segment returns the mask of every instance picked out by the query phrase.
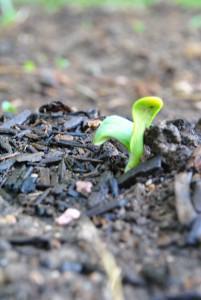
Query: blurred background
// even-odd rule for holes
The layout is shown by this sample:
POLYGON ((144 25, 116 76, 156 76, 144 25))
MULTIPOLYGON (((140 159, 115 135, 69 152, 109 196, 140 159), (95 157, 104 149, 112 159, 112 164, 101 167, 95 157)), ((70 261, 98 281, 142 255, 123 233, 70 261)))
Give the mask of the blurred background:
POLYGON ((1 111, 8 109, 8 103, 12 111, 20 111, 27 107, 36 110, 42 105, 50 101, 59 100, 78 109, 89 109, 98 108, 102 114, 120 114, 130 118, 130 109, 133 102, 137 98, 149 95, 156 95, 163 98, 166 104, 160 118, 186 118, 190 120, 199 118, 201 110, 201 0, 172 0, 168 1, 146 0, 18 0, 0 0, 0 95, 1 111))

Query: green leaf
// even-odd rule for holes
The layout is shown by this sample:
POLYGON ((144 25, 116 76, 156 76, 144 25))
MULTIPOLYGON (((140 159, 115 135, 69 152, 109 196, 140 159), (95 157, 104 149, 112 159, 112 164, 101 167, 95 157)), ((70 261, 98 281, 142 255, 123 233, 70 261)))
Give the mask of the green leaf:
POLYGON ((146 128, 150 127, 151 124, 154 119, 163 106, 163 100, 157 97, 146 97, 138 100, 133 104, 132 110, 132 114, 134 122, 134 124, 131 138, 130 143, 130 154, 128 163, 126 167, 125 171, 127 171, 135 167, 140 163, 144 150, 144 133, 146 128))
POLYGON ((126 147, 129 152, 130 148, 130 141, 133 129, 133 122, 130 121, 125 118, 118 116, 113 115, 115 116, 110 116, 104 119, 100 126, 97 130, 94 137, 93 142, 96 145, 100 145, 107 141, 107 140, 112 138, 117 140, 121 143, 126 147))

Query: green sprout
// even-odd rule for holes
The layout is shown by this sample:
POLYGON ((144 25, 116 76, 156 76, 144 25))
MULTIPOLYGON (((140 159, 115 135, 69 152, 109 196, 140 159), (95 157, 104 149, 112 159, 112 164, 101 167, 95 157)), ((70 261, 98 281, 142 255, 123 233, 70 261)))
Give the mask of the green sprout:
POLYGON ((58 57, 55 59, 55 63, 58 68, 62 70, 67 69, 70 65, 70 61, 67 59, 63 57, 58 57))
POLYGON ((3 112, 8 113, 13 113, 13 114, 17 112, 17 110, 15 106, 16 105, 14 105, 9 101, 6 100, 2 102, 1 107, 3 112))
POLYGON ((94 137, 93 142, 96 145, 100 145, 112 138, 117 140, 125 146, 129 153, 129 157, 128 162, 126 166, 125 171, 126 172, 135 167, 139 164, 143 155, 144 151, 144 135, 145 129, 149 128, 152 122, 158 113, 163 107, 163 100, 157 97, 150 96, 139 99, 133 104, 132 109, 132 115, 134 122, 128 120, 122 117, 118 116, 112 116, 106 117, 97 130, 94 137))
POLYGON ((27 73, 33 73, 37 68, 36 64, 31 60, 28 60, 24 62, 23 67, 24 71, 27 73))

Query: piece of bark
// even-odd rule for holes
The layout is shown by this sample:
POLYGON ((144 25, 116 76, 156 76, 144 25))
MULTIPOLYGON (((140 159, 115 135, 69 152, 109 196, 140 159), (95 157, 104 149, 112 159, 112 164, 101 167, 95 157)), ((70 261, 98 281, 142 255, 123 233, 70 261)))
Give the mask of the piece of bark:
POLYGON ((24 153, 20 154, 15 158, 17 162, 37 162, 41 161, 42 158, 44 154, 43 152, 38 152, 34 153, 24 153))
POLYGON ((21 125, 26 122, 29 117, 30 117, 32 113, 30 110, 26 110, 24 111, 19 114, 15 116, 11 119, 7 121, 0 126, 0 128, 4 128, 8 129, 16 125, 21 125))
POLYGON ((15 163, 15 159, 8 159, 2 162, 0 162, 0 172, 8 171, 14 164, 15 163))
POLYGON ((199 215, 195 220, 193 223, 190 231, 187 238, 187 244, 190 245, 195 245, 199 243, 201 243, 201 216, 199 215))
POLYGON ((196 182, 195 183, 194 188, 192 196, 192 202, 196 211, 199 213, 201 213, 201 180, 196 182))
POLYGON ((190 186, 192 175, 192 173, 183 172, 178 174, 175 177, 174 189, 175 189, 176 210, 179 222, 183 225, 189 226, 193 221, 196 217, 196 212, 191 202, 190 193, 190 186))
POLYGON ((10 145, 8 137, 4 136, 0 136, 0 148, 6 152, 9 153, 13 153, 11 145, 10 145))
POLYGON ((49 187, 50 185, 50 172, 49 168, 41 167, 39 171, 39 174, 38 185, 44 187, 49 187))
POLYGON ((121 188, 127 188, 135 184, 136 182, 136 177, 141 175, 145 175, 146 176, 152 173, 161 168, 161 157, 159 156, 157 156, 147 161, 142 163, 138 166, 125 173, 118 178, 118 183, 121 188))
POLYGON ((89 217, 91 217, 103 214, 108 212, 117 208, 120 208, 127 205, 128 201, 127 199, 118 199, 120 200, 116 200, 108 201, 99 205, 97 205, 91 208, 84 213, 89 217))

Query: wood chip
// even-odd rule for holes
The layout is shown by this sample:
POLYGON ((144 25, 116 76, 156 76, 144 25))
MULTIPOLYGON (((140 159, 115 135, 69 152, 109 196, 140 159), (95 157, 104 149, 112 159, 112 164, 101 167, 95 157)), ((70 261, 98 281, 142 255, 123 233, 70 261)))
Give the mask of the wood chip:
POLYGON ((199 213, 201 213, 201 180, 200 180, 196 182, 195 183, 192 196, 192 202, 195 208, 195 210, 199 213))
POLYGON ((32 113, 30 110, 26 110, 24 111, 19 114, 15 116, 11 119, 7 121, 3 124, 0 127, 3 128, 9 129, 10 128, 16 125, 21 125, 26 122, 29 117, 30 117, 32 113))
POLYGON ((136 182, 136 177, 141 175, 145 175, 146 176, 161 168, 161 157, 159 156, 155 157, 154 158, 142 163, 138 166, 137 167, 132 169, 121 176, 118 179, 119 186, 122 188, 127 188, 135 184, 136 182))
POLYGON ((176 209, 178 218, 180 223, 183 225, 189 226, 193 221, 196 217, 196 213, 194 208, 191 202, 190 193, 190 184, 192 176, 192 173, 183 172, 178 174, 175 177, 175 185, 174 183, 176 202, 176 209))
POLYGON ((62 141, 60 140, 67 141, 73 141, 74 139, 75 138, 71 135, 58 134, 54 137, 57 142, 62 141))
POLYGON ((24 153, 17 156, 15 157, 17 158, 15 158, 17 162, 37 162, 41 160, 44 154, 43 152, 37 152, 35 153, 24 153))

